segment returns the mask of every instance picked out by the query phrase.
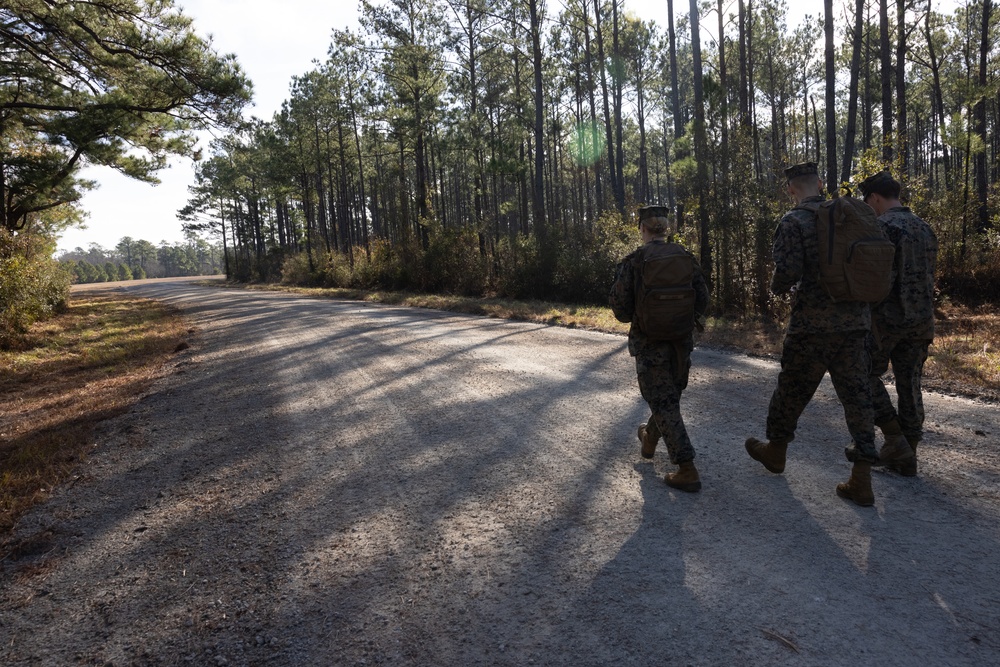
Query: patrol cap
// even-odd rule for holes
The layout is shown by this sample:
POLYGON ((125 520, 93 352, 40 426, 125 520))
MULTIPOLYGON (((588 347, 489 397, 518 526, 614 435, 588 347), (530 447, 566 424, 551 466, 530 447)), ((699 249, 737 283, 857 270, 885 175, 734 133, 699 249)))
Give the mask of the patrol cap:
POLYGON ((804 162, 790 166, 784 169, 784 172, 786 179, 790 180, 798 177, 811 175, 818 176, 818 170, 816 162, 804 162))
POLYGON ((670 222, 669 217, 670 209, 665 206, 651 205, 639 207, 639 226, 645 226, 650 232, 657 233, 665 233, 670 227, 670 222))
POLYGON ((867 178, 858 185, 864 199, 871 194, 878 194, 885 197, 891 198, 895 198, 899 196, 901 187, 898 181, 893 178, 889 172, 884 170, 867 178))

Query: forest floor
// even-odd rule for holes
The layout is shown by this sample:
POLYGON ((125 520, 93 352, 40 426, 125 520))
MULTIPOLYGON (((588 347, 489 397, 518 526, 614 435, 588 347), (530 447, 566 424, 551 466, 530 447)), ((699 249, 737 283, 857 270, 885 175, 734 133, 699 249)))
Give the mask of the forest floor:
MULTIPOLYGON (((914 664, 980 665, 1000 662, 1000 576, 994 555, 1000 547, 1000 415, 989 401, 929 391, 927 434, 918 478, 875 475, 876 507, 859 509, 831 491, 845 476, 843 413, 826 381, 803 416, 785 475, 770 475, 743 453, 743 438, 762 434, 768 397, 778 368, 768 348, 698 347, 683 409, 706 487, 698 494, 675 493, 661 482, 670 465, 662 450, 651 462, 639 458, 634 425, 646 417, 622 335, 593 331, 376 304, 150 281, 102 287, 84 297, 166 303, 160 372, 135 385, 135 404, 90 432, 69 484, 58 484, 5 535, 0 560, 0 662, 13 665, 374 665, 914 664)), ((956 341, 976 339, 993 319, 952 312, 948 323, 966 317, 974 329, 956 327, 956 341)), ((58 391, 58 377, 35 374, 23 383, 58 391)), ((83 384, 83 395, 104 393, 92 378, 83 384)))

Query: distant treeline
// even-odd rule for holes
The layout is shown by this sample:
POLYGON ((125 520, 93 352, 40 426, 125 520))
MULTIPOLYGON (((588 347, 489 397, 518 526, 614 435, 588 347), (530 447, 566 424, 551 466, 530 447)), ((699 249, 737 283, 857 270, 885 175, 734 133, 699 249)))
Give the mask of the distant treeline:
POLYGON ((217 274, 222 271, 221 245, 209 243, 203 239, 192 236, 184 243, 169 244, 163 241, 158 247, 145 240, 123 237, 112 251, 94 243, 89 244, 86 250, 79 247, 61 254, 57 258, 61 266, 70 272, 74 283, 106 282, 150 278, 217 274))

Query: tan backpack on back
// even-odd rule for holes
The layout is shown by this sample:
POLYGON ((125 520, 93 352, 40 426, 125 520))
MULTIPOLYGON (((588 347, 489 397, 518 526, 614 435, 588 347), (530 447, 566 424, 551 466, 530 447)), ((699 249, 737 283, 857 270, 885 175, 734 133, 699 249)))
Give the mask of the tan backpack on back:
POLYGON ((846 195, 835 199, 818 202, 808 202, 797 207, 816 213, 820 272, 818 279, 834 302, 857 301, 872 303, 881 302, 891 291, 891 273, 896 249, 879 227, 875 211, 861 200, 846 195))

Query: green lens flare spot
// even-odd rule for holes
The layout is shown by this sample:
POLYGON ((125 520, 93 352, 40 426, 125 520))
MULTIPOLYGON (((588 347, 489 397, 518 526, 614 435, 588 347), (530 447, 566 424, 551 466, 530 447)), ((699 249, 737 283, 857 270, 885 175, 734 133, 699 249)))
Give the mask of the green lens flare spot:
POLYGON ((577 125, 571 133, 570 138, 569 152, 574 162, 579 166, 591 166, 601 158, 606 147, 604 135, 597 123, 588 121, 577 125))

